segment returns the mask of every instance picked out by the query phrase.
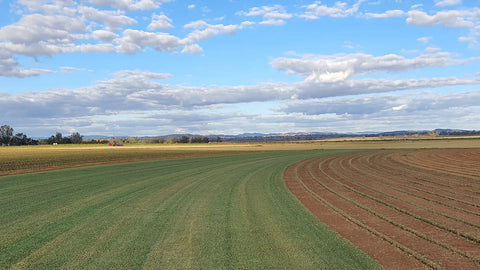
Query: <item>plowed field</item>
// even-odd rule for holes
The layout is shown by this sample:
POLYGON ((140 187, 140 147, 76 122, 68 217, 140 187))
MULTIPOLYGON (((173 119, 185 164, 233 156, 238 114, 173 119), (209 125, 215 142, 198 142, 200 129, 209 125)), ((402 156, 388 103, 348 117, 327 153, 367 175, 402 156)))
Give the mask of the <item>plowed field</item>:
POLYGON ((417 269, 421 268, 448 269, 480 269, 480 149, 430 149, 428 150, 382 150, 345 153, 315 158, 296 163, 287 169, 284 176, 288 187, 307 208, 322 221, 368 254, 388 269, 417 269))

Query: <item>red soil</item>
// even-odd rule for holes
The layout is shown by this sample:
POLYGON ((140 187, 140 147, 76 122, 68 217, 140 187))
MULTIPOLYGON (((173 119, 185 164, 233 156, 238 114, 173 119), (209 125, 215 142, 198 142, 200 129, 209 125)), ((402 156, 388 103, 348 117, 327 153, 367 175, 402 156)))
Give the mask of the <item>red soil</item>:
POLYGON ((428 268, 465 269, 480 269, 480 149, 461 149, 445 150, 436 149, 432 150, 387 150, 324 156, 296 163, 287 169, 284 176, 288 188, 307 208, 323 222, 357 246, 388 269, 417 269, 428 268))

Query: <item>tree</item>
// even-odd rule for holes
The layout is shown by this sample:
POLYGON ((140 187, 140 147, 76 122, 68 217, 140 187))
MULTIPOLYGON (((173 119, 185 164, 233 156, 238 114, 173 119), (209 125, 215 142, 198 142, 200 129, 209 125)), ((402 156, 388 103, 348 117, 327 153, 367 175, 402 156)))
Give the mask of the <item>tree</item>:
POLYGON ((177 142, 180 143, 189 143, 189 137, 185 136, 181 136, 181 138, 179 138, 177 142))
POLYGON ((29 138, 24 134, 23 133, 19 133, 17 134, 11 138, 10 143, 12 145, 18 146, 23 145, 27 145, 28 143, 29 138))
POLYGON ((5 126, 0 127, 0 145, 12 145, 16 146, 25 145, 34 145, 38 144, 38 140, 34 140, 30 138, 28 138, 26 134, 20 133, 18 133, 14 135, 13 134, 14 129, 7 125, 3 125, 5 126))
POLYGON ((9 145, 12 137, 13 137, 13 128, 7 125, 4 125, 0 127, 0 144, 5 145, 9 145))
POLYGON ((166 143, 169 144, 174 144, 178 142, 176 141, 178 141, 176 137, 169 137, 166 139, 166 143))
POLYGON ((56 134, 54 138, 55 141, 53 142, 58 143, 62 143, 63 136, 62 133, 58 132, 56 132, 56 134))
POLYGON ((209 138, 204 136, 200 136, 196 137, 193 137, 189 138, 189 142, 192 143, 209 143, 209 138))
POLYGON ((83 136, 81 136, 78 132, 74 132, 70 137, 71 142, 74 144, 81 144, 83 141, 83 136))

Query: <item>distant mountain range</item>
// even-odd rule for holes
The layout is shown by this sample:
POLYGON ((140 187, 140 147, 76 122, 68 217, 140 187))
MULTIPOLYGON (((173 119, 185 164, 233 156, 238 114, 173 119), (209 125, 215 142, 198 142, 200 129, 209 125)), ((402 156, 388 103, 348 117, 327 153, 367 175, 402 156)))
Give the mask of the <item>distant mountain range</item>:
MULTIPOLYGON (((158 136, 147 136, 139 137, 140 139, 151 138, 165 138, 174 137, 179 138, 183 136, 190 137, 197 137, 201 136, 208 137, 212 141, 216 141, 219 136, 222 141, 241 142, 291 141, 306 140, 313 140, 333 138, 354 137, 368 137, 391 136, 410 136, 417 135, 421 136, 434 134, 440 136, 471 136, 480 135, 480 131, 472 130, 446 129, 436 129, 434 130, 406 130, 382 132, 369 132, 347 133, 325 132, 303 132, 281 133, 247 133, 236 135, 215 134, 211 135, 185 134, 173 134, 158 136)), ((110 136, 92 135, 88 135, 83 137, 86 139, 113 138, 110 136)), ((114 136, 117 137, 134 137, 132 136, 114 136)))

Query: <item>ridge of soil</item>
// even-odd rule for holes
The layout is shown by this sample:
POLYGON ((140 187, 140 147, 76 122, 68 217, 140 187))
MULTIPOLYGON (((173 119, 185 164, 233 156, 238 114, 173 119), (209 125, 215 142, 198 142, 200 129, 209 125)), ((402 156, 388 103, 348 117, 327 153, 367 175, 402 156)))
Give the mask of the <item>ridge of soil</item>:
POLYGON ((480 269, 480 149, 424 149, 420 150, 383 150, 346 153, 317 157, 296 163, 287 168, 284 174, 284 179, 289 190, 321 221, 347 239, 388 269, 480 269))

